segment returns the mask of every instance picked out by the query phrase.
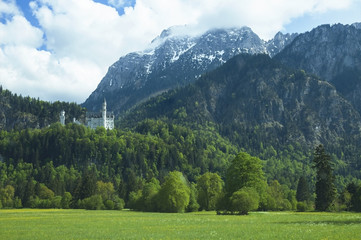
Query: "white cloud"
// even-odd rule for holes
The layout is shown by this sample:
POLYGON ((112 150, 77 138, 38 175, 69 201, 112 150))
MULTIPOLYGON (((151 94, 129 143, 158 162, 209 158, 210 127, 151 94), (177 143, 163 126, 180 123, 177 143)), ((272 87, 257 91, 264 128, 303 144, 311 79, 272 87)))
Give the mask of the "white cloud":
POLYGON ((88 0, 35 0, 29 3, 40 27, 33 27, 23 16, 13 0, 8 2, 0 1, 0 21, 2 16, 7 16, 7 21, 0 23, 0 84, 15 92, 36 97, 40 97, 45 100, 62 100, 83 102, 96 87, 106 72, 108 67, 121 56, 131 51, 142 50, 164 29, 176 25, 189 25, 193 31, 198 32, 217 27, 249 26, 264 39, 270 38, 293 19, 308 14, 316 14, 336 9, 347 9, 355 0, 304 0, 300 1, 278 0, 256 0, 252 1, 236 0, 137 0, 135 6, 124 8, 124 15, 120 16, 115 7, 127 6, 127 2, 123 0, 108 0, 109 6, 88 0))
POLYGON ((24 17, 19 15, 15 15, 12 19, 5 24, 0 24, 0 43, 6 45, 26 45, 30 47, 38 48, 41 47, 43 41, 42 36, 43 38, 43 32, 39 29, 32 26, 24 17))
POLYGON ((15 0, 12 0, 7 2, 3 1, 0 1, 0 19, 4 17, 6 17, 6 15, 16 15, 20 14, 20 13, 17 7, 16 8, 15 0))

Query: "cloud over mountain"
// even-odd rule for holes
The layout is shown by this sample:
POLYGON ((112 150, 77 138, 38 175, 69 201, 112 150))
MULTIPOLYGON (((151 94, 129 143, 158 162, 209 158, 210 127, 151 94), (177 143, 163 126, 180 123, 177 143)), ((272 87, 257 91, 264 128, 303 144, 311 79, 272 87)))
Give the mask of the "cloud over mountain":
POLYGON ((0 84, 15 92, 48 100, 64 100, 82 102, 95 88, 106 72, 108 67, 121 56, 129 52, 144 49, 162 30, 175 25, 190 25, 195 32, 201 32, 216 27, 232 27, 249 26, 262 38, 267 39, 271 37, 293 19, 302 16, 307 13, 320 13, 336 9, 346 9, 359 0, 347 0, 343 1, 331 0, 312 0, 294 1, 280 0, 276 1, 258 0, 252 2, 243 0, 229 0, 225 1, 215 0, 137 0, 134 5, 130 6, 123 0, 94 1, 90 0, 38 0, 30 1, 25 5, 18 6, 15 0, 0 1, 0 84), (25 8, 31 12, 32 20, 24 14, 25 8))

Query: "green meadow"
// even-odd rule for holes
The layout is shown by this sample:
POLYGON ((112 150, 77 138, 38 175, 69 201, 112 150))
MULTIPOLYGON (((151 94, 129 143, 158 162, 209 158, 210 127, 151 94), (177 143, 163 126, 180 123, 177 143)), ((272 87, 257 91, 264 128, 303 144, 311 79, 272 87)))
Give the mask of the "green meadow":
POLYGON ((246 216, 219 216, 212 212, 204 212, 177 214, 135 212, 131 211, 98 211, 76 210, 44 210, 23 209, 19 210, 0 210, 0 239, 120 239, 361 239, 361 214, 353 213, 320 213, 312 212, 306 213, 284 212, 253 212, 246 216))

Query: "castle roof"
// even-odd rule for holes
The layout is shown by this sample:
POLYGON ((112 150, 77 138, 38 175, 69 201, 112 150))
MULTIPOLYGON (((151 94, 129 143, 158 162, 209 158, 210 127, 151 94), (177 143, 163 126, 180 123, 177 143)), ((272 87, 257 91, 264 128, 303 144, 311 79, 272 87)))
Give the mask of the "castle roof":
MULTIPOLYGON (((102 112, 86 112, 86 117, 89 118, 102 118, 102 112)), ((114 117, 114 113, 112 112, 106 112, 106 117, 108 118, 112 118, 114 117)))

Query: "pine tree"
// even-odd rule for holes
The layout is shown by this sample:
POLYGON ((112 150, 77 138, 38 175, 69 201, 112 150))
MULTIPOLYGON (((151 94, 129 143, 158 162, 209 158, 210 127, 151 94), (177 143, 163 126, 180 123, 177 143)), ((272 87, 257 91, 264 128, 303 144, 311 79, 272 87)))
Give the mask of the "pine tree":
POLYGON ((296 197, 297 201, 300 202, 304 201, 308 201, 310 197, 309 187, 306 178, 303 176, 302 175, 299 179, 297 188, 296 197))
POLYGON ((334 178, 332 165, 331 161, 331 157, 325 152, 323 145, 320 145, 315 148, 313 163, 314 161, 314 168, 316 168, 316 192, 315 209, 319 211, 327 211, 335 198, 336 192, 334 184, 334 178))

